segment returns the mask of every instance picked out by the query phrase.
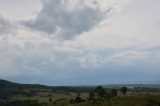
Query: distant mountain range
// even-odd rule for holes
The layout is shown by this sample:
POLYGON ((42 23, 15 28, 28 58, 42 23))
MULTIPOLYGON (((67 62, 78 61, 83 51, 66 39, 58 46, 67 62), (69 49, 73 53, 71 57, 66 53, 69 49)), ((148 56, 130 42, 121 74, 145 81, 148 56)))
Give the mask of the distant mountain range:
MULTIPOLYGON (((95 87, 99 85, 91 85, 77 86, 50 86, 38 84, 22 84, 9 81, 1 79, 0 80, 0 88, 3 87, 7 87, 11 88, 15 87, 30 88, 45 89, 51 89, 62 88, 66 87, 65 88, 69 87, 67 88, 75 88, 84 87, 88 88, 91 87, 95 87)), ((155 88, 160 88, 160 84, 105 84, 107 85, 102 85, 103 87, 110 88, 117 88, 125 86, 130 87, 140 87, 155 88)))
POLYGON ((21 88, 37 88, 41 89, 41 88, 45 89, 49 89, 52 87, 38 84, 21 84, 9 81, 0 79, 0 88, 18 88, 16 87, 21 88))

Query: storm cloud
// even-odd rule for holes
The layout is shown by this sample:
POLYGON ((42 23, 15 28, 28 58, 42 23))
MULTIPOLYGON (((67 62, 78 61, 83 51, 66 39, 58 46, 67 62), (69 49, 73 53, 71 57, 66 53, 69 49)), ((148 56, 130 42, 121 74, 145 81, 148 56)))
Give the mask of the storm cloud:
POLYGON ((119 2, 116 0, 111 1, 107 0, 108 1, 100 0, 92 0, 88 1, 84 0, 73 0, 75 1, 67 0, 48 0, 47 2, 43 2, 43 7, 35 19, 30 20, 26 22, 25 21, 25 25, 35 30, 44 32, 50 35, 57 36, 62 39, 71 39, 75 37, 84 32, 86 32, 92 29, 96 26, 110 14, 115 8, 116 4, 123 2, 125 1, 123 0, 119 0, 122 2, 119 2))

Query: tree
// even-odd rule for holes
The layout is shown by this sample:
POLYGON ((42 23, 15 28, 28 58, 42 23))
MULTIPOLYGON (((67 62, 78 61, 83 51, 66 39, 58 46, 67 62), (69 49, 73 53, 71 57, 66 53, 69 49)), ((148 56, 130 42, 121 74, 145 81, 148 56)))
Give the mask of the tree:
POLYGON ((93 92, 89 92, 89 100, 94 100, 95 98, 95 93, 93 92))
POLYGON ((83 101, 81 97, 77 96, 74 101, 75 103, 79 103, 83 101))
POLYGON ((74 103, 80 103, 85 101, 81 98, 81 94, 79 93, 77 93, 77 97, 75 98, 74 103))
POLYGON ((52 99, 51 96, 48 100, 51 104, 52 100, 52 99))
POLYGON ((120 89, 121 93, 125 94, 123 95, 125 96, 128 89, 126 88, 128 87, 123 87, 120 89))
POLYGON ((105 100, 107 96, 107 92, 102 86, 98 86, 95 90, 95 94, 96 93, 98 97, 103 98, 105 98, 105 100))
POLYGON ((107 105, 107 101, 110 101, 110 97, 107 92, 102 86, 100 86, 96 87, 96 89, 94 91, 96 95, 96 100, 95 98, 94 104, 96 104, 102 106, 106 106, 107 105))
POLYGON ((111 94, 112 98, 113 97, 117 96, 117 90, 116 89, 112 89, 111 94))

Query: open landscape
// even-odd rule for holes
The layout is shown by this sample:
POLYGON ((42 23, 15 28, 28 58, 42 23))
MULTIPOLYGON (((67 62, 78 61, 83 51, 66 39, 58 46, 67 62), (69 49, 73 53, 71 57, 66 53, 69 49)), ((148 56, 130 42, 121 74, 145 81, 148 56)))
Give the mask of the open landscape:
POLYGON ((47 86, 35 84, 20 84, 7 81, 3 80, 0 80, 0 106, 159 106, 160 104, 160 85, 135 85, 113 85, 109 89, 109 85, 97 86, 47 86))
POLYGON ((160 106, 160 0, 0 0, 0 106, 160 106))

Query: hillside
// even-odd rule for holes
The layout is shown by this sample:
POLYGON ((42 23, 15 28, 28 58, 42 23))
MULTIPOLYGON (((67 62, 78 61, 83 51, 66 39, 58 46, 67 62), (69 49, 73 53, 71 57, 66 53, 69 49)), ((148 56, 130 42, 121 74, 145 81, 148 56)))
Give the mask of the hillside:
POLYGON ((88 92, 92 90, 94 88, 92 87, 80 87, 64 86, 48 86, 37 84, 21 84, 8 81, 4 80, 0 80, 0 98, 7 98, 7 97, 19 94, 26 94, 30 95, 30 93, 31 93, 43 90, 55 92, 88 92))

